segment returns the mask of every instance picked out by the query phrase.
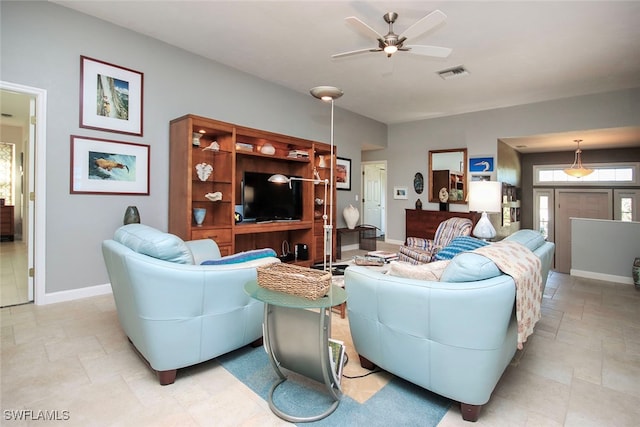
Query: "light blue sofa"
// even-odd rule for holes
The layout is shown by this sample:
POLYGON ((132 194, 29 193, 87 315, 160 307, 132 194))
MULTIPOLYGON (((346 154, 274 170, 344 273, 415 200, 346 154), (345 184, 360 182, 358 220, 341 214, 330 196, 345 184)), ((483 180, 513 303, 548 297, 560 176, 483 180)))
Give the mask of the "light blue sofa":
MULTIPOLYGON (((497 383, 517 350, 517 328, 515 316, 515 284, 512 278, 500 272, 492 261, 478 254, 465 252, 453 258, 443 272, 440 281, 419 280, 393 276, 359 266, 350 266, 345 272, 345 288, 348 294, 348 317, 354 345, 363 367, 372 369, 376 366, 415 384, 460 403, 463 418, 468 421, 477 421, 482 405, 488 402, 497 383)), ((546 282, 555 249, 554 243, 546 242, 539 233, 531 230, 521 230, 506 238, 524 244, 541 260, 543 287, 546 282)))
POLYGON ((178 237, 141 224, 130 224, 117 229, 113 239, 104 241, 102 249, 113 292, 119 320, 125 333, 137 351, 157 374, 161 385, 171 384, 175 381, 177 369, 203 362, 257 341, 262 338, 263 304, 244 293, 244 284, 257 278, 256 266, 280 261, 275 257, 267 257, 244 262, 222 265, 199 265, 203 261, 222 258, 215 241, 207 239, 184 242, 178 237))

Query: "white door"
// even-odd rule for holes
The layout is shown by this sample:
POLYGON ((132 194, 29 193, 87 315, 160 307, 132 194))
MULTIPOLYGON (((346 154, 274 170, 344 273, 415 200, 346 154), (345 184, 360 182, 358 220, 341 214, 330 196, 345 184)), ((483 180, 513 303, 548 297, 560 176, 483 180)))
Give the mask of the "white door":
POLYGON ((363 172, 363 185, 362 198, 363 224, 372 225, 379 229, 378 235, 385 234, 385 208, 386 202, 385 198, 386 180, 386 164, 378 162, 363 162, 362 166, 363 172))
POLYGON ((570 218, 613 219, 612 204, 612 191, 609 189, 555 189, 555 238, 556 250, 555 259, 556 271, 563 273, 570 273, 571 265, 571 231, 570 218))

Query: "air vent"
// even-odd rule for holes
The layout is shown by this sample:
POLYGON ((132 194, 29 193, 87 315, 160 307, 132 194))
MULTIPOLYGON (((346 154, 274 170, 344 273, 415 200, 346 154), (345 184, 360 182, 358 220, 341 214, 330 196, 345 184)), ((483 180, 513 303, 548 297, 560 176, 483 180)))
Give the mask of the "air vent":
POLYGON ((10 118, 14 116, 13 115, 8 113, 1 113, 1 116, 6 118, 10 118))
POLYGON ((442 79, 446 80, 450 79, 457 78, 468 75, 470 73, 464 68, 465 67, 461 65, 449 69, 438 71, 437 73, 442 79))

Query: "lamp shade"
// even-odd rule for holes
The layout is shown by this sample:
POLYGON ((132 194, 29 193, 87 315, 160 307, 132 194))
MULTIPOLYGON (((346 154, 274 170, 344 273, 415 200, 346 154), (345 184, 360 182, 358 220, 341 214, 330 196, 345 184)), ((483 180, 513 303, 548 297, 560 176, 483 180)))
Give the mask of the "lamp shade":
POLYGON ((495 181, 473 181, 469 183, 469 211, 486 212, 501 212, 501 205, 502 183, 495 181))

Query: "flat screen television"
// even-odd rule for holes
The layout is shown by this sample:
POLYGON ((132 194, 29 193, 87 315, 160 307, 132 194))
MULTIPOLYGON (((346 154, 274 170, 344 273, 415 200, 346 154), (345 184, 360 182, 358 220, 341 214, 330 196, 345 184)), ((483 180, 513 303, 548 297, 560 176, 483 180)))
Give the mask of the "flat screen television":
POLYGON ((297 220, 302 219, 302 181, 291 181, 291 186, 288 184, 274 183, 267 181, 272 174, 247 171, 243 172, 242 193, 243 215, 245 221, 297 220))

